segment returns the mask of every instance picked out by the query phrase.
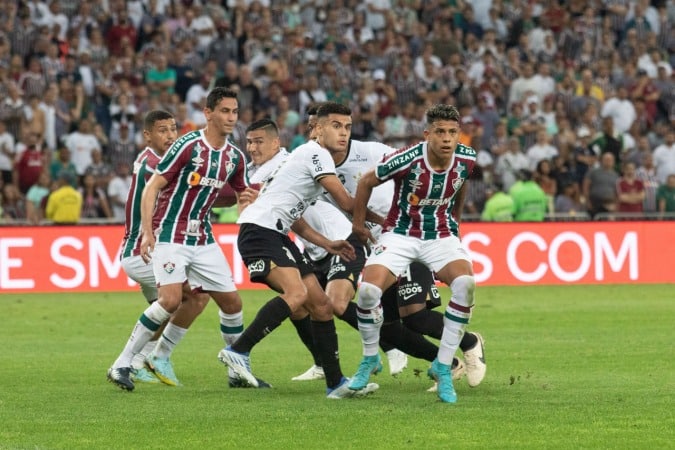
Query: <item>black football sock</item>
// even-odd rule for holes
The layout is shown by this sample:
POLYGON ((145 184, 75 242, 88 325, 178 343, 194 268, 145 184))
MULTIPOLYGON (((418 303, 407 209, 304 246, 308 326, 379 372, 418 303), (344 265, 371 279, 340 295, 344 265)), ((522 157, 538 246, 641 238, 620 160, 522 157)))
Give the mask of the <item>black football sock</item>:
POLYGON ((465 332, 459 345, 460 349, 464 352, 471 349, 472 348, 478 343, 478 339, 474 334, 469 332, 465 332))
POLYGON ((339 361, 338 340, 334 320, 332 319, 328 321, 316 321, 312 320, 311 324, 317 350, 320 356, 325 376, 326 386, 331 389, 337 387, 340 383, 343 377, 339 361))
POLYGON ((433 361, 436 357, 438 353, 438 347, 434 344, 427 340, 420 334, 412 331, 403 326, 399 321, 383 324, 380 331, 381 339, 385 340, 399 350, 411 356, 429 361, 433 361))
MULTIPOLYGON (((342 320, 349 324, 350 326, 358 331, 357 309, 357 305, 353 302, 349 302, 343 314, 337 317, 342 320)), ((381 336, 379 343, 380 347, 385 353, 390 350, 397 347, 386 340, 381 336)))
POLYGON ((312 329, 311 321, 308 315, 303 318, 298 320, 290 319, 295 328, 298 335, 303 343, 312 355, 315 365, 321 367, 322 365, 314 340, 312 329))
POLYGON ((443 317, 444 315, 437 311, 424 309, 402 318, 403 324, 411 330, 440 340, 444 328, 443 317))
POLYGON ((291 311, 287 303, 281 297, 277 296, 266 303, 258 312, 254 320, 244 331, 237 341, 231 345, 232 350, 239 353, 249 353, 253 347, 267 335, 279 326, 284 320, 290 316, 291 311))

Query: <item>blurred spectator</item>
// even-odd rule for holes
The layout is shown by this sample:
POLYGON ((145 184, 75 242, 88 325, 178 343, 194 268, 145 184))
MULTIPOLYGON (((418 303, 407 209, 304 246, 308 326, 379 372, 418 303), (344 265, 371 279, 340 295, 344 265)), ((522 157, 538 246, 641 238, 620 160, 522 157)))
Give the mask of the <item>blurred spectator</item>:
POLYGON ((47 220, 51 220, 56 224, 75 224, 79 222, 82 208, 82 197, 80 193, 72 187, 72 182, 66 174, 53 183, 54 188, 48 197, 46 207, 45 216, 47 220))
POLYGON ((2 201, 3 219, 6 221, 21 221, 26 219, 26 210, 24 197, 14 184, 8 183, 3 186, 2 191, 2 201))
POLYGON ((28 103, 24 107, 24 114, 21 126, 21 131, 26 130, 30 133, 36 133, 42 135, 44 133, 46 126, 46 116, 44 111, 40 107, 40 97, 34 95, 29 97, 28 103))
POLYGON ((586 211, 586 207, 582 202, 580 196, 578 183, 568 182, 561 187, 561 193, 555 197, 555 213, 561 213, 571 215, 578 213, 582 213, 586 211))
POLYGON ((675 174, 675 128, 671 125, 666 132, 663 143, 654 149, 653 157, 656 168, 656 173, 658 180, 661 184, 665 184, 668 176, 675 174))
POLYGON ((545 159, 538 162, 533 177, 534 181, 539 185, 546 195, 548 199, 548 212, 553 212, 554 199, 558 189, 557 180, 553 177, 551 160, 545 159))
POLYGON ((112 166, 103 159, 102 151, 97 149, 91 152, 92 161, 85 171, 85 175, 93 175, 95 179, 97 187, 106 191, 109 182, 113 175, 113 171, 112 166))
POLYGON ((110 202, 114 220, 117 222, 123 222, 125 219, 125 209, 126 201, 131 185, 131 169, 129 164, 125 162, 120 162, 116 167, 116 175, 109 181, 107 193, 110 202))
POLYGON ((67 175, 68 179, 72 180, 75 189, 78 185, 78 176, 76 168, 72 161, 70 149, 64 146, 61 146, 58 151, 55 159, 50 163, 49 171, 50 179, 57 180, 63 176, 61 175, 67 175))
POLYGON ((78 190, 82 197, 82 206, 81 217, 89 219, 112 218, 113 215, 109 205, 107 197, 104 190, 100 188, 93 174, 87 173, 83 178, 82 186, 78 190))
POLYGON ((16 146, 17 154, 17 159, 14 170, 14 180, 22 193, 26 193, 31 186, 37 182, 40 175, 46 168, 47 159, 42 149, 38 143, 40 136, 36 133, 27 133, 23 141, 16 146))
POLYGON ((600 166, 589 171, 584 179, 583 186, 583 190, 584 198, 587 199, 590 214, 594 216, 599 213, 616 212, 617 204, 617 192, 616 187, 619 176, 615 169, 615 156, 610 152, 604 152, 600 158, 600 166))
POLYGON ((537 166, 541 160, 550 160, 559 154, 558 149, 550 144, 550 138, 546 130, 542 129, 537 131, 535 143, 525 151, 528 159, 530 170, 537 170, 537 166))
POLYGON ((92 132, 92 124, 87 118, 79 122, 78 130, 65 136, 64 143, 67 148, 71 151, 73 164, 75 165, 78 176, 84 175, 86 169, 92 162, 92 153, 95 149, 101 151, 101 146, 97 138, 92 132))
POLYGON ((129 134, 133 136, 135 132, 135 122, 138 112, 138 110, 135 104, 131 102, 130 95, 124 92, 119 94, 114 102, 110 104, 109 110, 111 122, 111 126, 109 134, 111 139, 117 139, 119 136, 121 127, 125 126, 129 134))
POLYGON ((533 179, 533 173, 525 169, 519 172, 519 180, 510 188, 509 193, 514 203, 514 221, 537 222, 543 221, 549 207, 549 201, 545 193, 533 179))
POLYGON ((672 174, 667 177, 666 183, 662 185, 658 188, 656 196, 658 204, 658 211, 662 213, 675 213, 675 174, 672 174))
POLYGON ((521 151, 520 142, 517 137, 510 137, 507 146, 507 151, 498 158, 496 163, 495 172, 499 175, 501 175, 501 182, 506 192, 508 192, 513 185, 518 180, 518 175, 521 170, 529 168, 529 161, 525 154, 521 151))
POLYGON ((9 81, 5 83, 6 91, 6 95, 0 106, 0 118, 5 124, 8 132, 16 139, 20 139, 20 131, 21 125, 24 115, 24 108, 25 104, 23 98, 24 93, 17 85, 14 81, 9 81))
POLYGON ((623 135, 615 132, 613 120, 611 117, 606 117, 602 119, 602 131, 593 139, 589 145, 595 154, 600 155, 606 153, 610 153, 613 155, 613 159, 616 165, 615 169, 617 172, 623 155, 624 141, 623 135))
POLYGON ((601 115, 603 118, 608 117, 612 118, 615 132, 617 133, 623 133, 629 130, 633 122, 637 117, 636 111, 634 106, 627 96, 628 92, 626 86, 620 85, 616 91, 616 95, 609 98, 604 104, 601 110, 601 115))
POLYGON ((145 80, 151 95, 158 96, 163 93, 168 94, 172 94, 175 92, 176 78, 177 80, 176 70, 168 66, 167 56, 163 54, 156 54, 154 60, 154 64, 147 72, 145 80))
POLYGON ((634 213, 643 212, 643 204, 645 197, 645 191, 643 182, 636 177, 636 168, 635 163, 629 161, 624 163, 622 176, 618 179, 616 187, 617 191, 617 211, 624 213, 634 213))
POLYGON ((185 119, 193 123, 198 127, 206 126, 206 121, 203 110, 206 105, 206 99, 211 81, 211 79, 205 75, 200 78, 198 83, 191 85, 188 90, 186 95, 185 102, 187 109, 185 119))
POLYGON ((120 125, 119 131, 116 136, 111 136, 106 149, 106 154, 112 167, 116 167, 122 163, 132 166, 136 156, 136 146, 128 123, 124 123, 120 125))
POLYGON ((657 211, 656 192, 659 185, 656 174, 656 170, 652 153, 650 151, 642 160, 642 164, 637 168, 636 177, 644 183, 645 197, 643 206, 644 212, 652 213, 657 211))
POLYGON ((0 180, 6 183, 12 183, 12 174, 14 165, 15 149, 15 138, 8 132, 4 121, 0 120, 0 180))
POLYGON ((582 183, 589 169, 594 167, 598 162, 598 155, 590 145, 591 132, 585 125, 579 128, 577 133, 578 139, 573 152, 575 164, 575 178, 577 183, 582 183))
POLYGON ((514 212, 515 208, 513 199, 496 185, 489 185, 486 190, 486 197, 487 199, 480 219, 484 221, 505 222, 509 222, 513 221, 514 212))
POLYGON ((37 183, 30 187, 26 195, 26 217, 29 222, 35 225, 45 218, 46 201, 50 191, 51 179, 48 172, 43 171, 38 179, 37 183))

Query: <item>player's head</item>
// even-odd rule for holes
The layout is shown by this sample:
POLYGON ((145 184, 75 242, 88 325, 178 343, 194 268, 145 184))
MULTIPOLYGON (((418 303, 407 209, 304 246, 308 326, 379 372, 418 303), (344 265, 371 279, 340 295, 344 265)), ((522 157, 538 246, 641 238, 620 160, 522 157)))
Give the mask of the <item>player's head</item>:
POLYGON ((428 141, 428 146, 430 150, 439 157, 446 157, 454 153, 459 140, 460 128, 460 115, 456 107, 444 104, 437 104, 426 110, 426 126, 424 132, 425 139, 428 141))
POLYGON ((317 121, 315 134, 318 143, 331 152, 341 152, 347 150, 351 133, 352 122, 351 113, 351 109, 347 106, 334 102, 324 102, 319 107, 317 111, 317 121))
POLYGON ((207 97, 204 112, 207 122, 207 127, 213 127, 222 136, 229 135, 233 130, 238 118, 238 106, 237 93, 232 89, 221 87, 216 87, 210 91, 207 97))
POLYGON ((318 119, 317 114, 318 110, 322 103, 320 102, 316 102, 311 104, 306 108, 307 120, 307 133, 308 139, 313 140, 316 138, 315 134, 316 124, 318 119))
POLYGON ((254 122, 246 129, 246 148, 254 165, 259 166, 273 158, 280 150, 279 132, 276 123, 270 119, 266 118, 254 122))
POLYGON ((166 110, 150 110, 144 117, 143 128, 143 134, 146 145, 151 148, 161 156, 165 153, 177 138, 177 126, 173 115, 166 110))

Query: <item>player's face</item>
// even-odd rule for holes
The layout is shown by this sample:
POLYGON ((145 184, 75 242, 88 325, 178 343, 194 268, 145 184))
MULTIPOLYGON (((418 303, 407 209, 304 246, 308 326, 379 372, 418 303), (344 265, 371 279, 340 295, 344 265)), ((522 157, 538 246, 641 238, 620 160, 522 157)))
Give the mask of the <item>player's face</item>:
POLYGON ((441 121, 437 121, 430 125, 424 132, 425 138, 428 142, 429 151, 439 159, 448 159, 454 152, 458 143, 460 131, 460 127, 458 122, 453 120, 441 121))
POLYGON ((238 118, 238 102, 236 98, 224 97, 216 106, 213 111, 205 107, 204 112, 209 126, 217 130, 221 136, 226 136, 232 133, 238 118))
POLYGON ((154 123, 152 129, 143 131, 146 145, 156 151, 158 154, 163 155, 174 142, 177 138, 177 126, 175 121, 172 117, 172 119, 159 120, 154 123))
POLYGON ((312 115, 308 117, 307 128, 308 135, 308 139, 313 140, 315 140, 317 137, 316 127, 318 119, 316 115, 312 115))
POLYGON ((273 156, 277 154, 280 148, 280 142, 278 136, 273 136, 263 129, 250 131, 246 137, 246 147, 249 154, 254 165, 259 166, 270 160, 273 156))
POLYGON ((352 120, 350 115, 329 114, 328 117, 321 118, 317 124, 316 131, 320 145, 332 152, 341 152, 347 150, 351 133, 352 120))

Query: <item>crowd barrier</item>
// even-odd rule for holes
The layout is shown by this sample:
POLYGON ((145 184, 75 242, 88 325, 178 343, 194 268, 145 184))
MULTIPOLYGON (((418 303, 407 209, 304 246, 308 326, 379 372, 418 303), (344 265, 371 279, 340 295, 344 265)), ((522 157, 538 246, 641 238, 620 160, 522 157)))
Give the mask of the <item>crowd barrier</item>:
MULTIPOLYGON (((462 228, 462 240, 472 255, 477 283, 481 285, 640 283, 675 283, 675 273, 671 265, 675 259, 675 223, 660 221, 630 221, 626 222, 494 223, 466 222, 462 228)), ((138 287, 124 275, 119 259, 119 247, 124 228, 120 225, 29 227, 0 227, 0 293, 83 291, 134 291, 138 287)), ((236 284, 242 289, 265 287, 250 282, 246 269, 236 248, 238 225, 219 224, 214 226, 215 236, 230 264, 236 284)))

